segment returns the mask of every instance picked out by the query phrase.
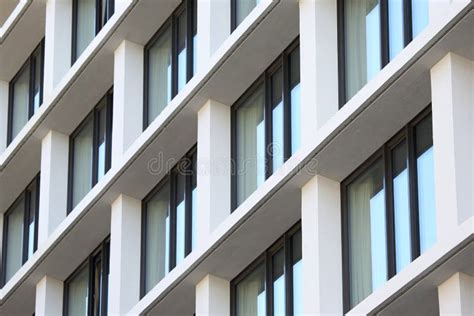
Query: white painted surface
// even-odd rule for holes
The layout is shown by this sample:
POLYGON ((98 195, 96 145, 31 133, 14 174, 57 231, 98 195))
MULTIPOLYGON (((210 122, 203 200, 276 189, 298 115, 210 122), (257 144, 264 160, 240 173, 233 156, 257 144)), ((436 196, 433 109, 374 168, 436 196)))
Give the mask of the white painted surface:
POLYGON ((196 316, 226 316, 230 315, 230 283, 229 281, 213 275, 209 274, 202 279, 196 286, 196 316))
POLYGON ((35 315, 40 316, 58 316, 63 314, 63 282, 54 278, 50 276, 44 276, 36 285, 36 294, 35 315))
POLYGON ((438 286, 439 311, 441 316, 461 315, 465 316, 474 315, 474 277, 468 275, 463 273, 457 272, 448 279, 438 286))

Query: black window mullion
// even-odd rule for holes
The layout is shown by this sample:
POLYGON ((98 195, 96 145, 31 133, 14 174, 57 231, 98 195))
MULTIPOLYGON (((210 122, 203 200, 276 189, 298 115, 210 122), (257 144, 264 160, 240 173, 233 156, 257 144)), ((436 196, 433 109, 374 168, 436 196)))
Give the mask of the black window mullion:
POLYGON ((93 302, 94 290, 94 283, 95 263, 95 258, 92 254, 92 256, 89 256, 88 261, 89 274, 88 278, 88 300, 87 305, 88 311, 88 315, 93 315, 93 310, 94 306, 93 302))
POLYGON ((97 35, 101 29, 102 27, 102 0, 95 0, 95 34, 97 35))
POLYGON ((290 54, 285 52, 282 56, 282 76, 283 74, 282 82, 282 92, 283 112, 284 110, 283 118, 284 128, 283 126, 284 134, 284 161, 288 160, 291 156, 292 151, 291 148, 292 144, 291 143, 291 102, 290 91, 289 87, 290 83, 289 69, 290 67, 289 62, 290 54))
POLYGON ((28 189, 24 191, 23 196, 24 196, 23 203, 23 233, 22 254, 22 264, 24 264, 28 259, 28 249, 29 231, 28 226, 29 228, 30 207, 31 203, 30 202, 31 195, 28 189))
POLYGON ((36 189, 35 204, 35 211, 34 209, 35 214, 34 233, 34 241, 33 250, 36 251, 38 246, 38 237, 39 217, 39 208, 40 188, 40 175, 38 175, 37 174, 35 186, 36 184, 36 189))
POLYGON ((43 102, 44 84, 44 69, 45 49, 45 40, 44 37, 40 45, 40 55, 41 53, 40 60, 40 67, 39 65, 40 73, 40 81, 39 86, 40 84, 39 90, 40 88, 39 95, 39 105, 41 106, 43 102))
POLYGON ((416 163, 415 144, 413 126, 409 125, 406 128, 407 137, 408 153, 408 165, 409 187, 410 211, 410 226, 411 238, 412 258, 410 259, 415 260, 420 254, 419 227, 418 200, 418 195, 417 176, 416 163))
POLYGON ((107 3, 107 21, 111 18, 115 11, 115 0, 108 0, 107 3))
POLYGON ((292 241, 292 236, 288 234, 285 234, 284 241, 284 253, 285 263, 284 267, 285 277, 285 298, 286 316, 293 316, 293 275, 292 264, 293 260, 292 247, 291 239, 292 241))
POLYGON ((111 165, 112 138, 113 118, 113 92, 111 91, 107 94, 106 99, 106 119, 105 134, 106 132, 105 139, 106 143, 105 168, 105 172, 106 172, 110 169, 111 165))
POLYGON ((169 270, 168 272, 172 270, 176 265, 176 209, 177 187, 176 189, 177 183, 176 174, 172 173, 170 176, 170 239, 169 237, 170 243, 169 248, 170 252, 169 257, 169 270))
POLYGON ((273 290, 272 281, 273 273, 272 264, 273 262, 271 253, 268 250, 265 254, 265 274, 266 302, 266 312, 267 316, 272 316, 273 314, 273 290))
POLYGON ((33 57, 36 51, 35 51, 31 57, 29 59, 29 73, 30 77, 29 78, 28 99, 28 119, 29 119, 33 116, 34 112, 34 91, 35 85, 36 71, 37 59, 33 57))
POLYGON ((411 42, 413 37, 412 16, 412 7, 411 0, 403 0, 403 10, 404 30, 404 46, 406 46, 411 42))
POLYGON ((381 44, 381 68, 388 64, 390 59, 389 52, 389 27, 388 18, 389 20, 388 11, 388 0, 380 0, 380 10, 381 44))
POLYGON ((186 52, 187 56, 186 57, 187 60, 186 65, 187 69, 186 70, 186 83, 192 78, 193 74, 193 62, 194 64, 193 57, 194 47, 193 43, 194 27, 194 19, 193 0, 186 0, 186 9, 185 7, 186 13, 186 52))
POLYGON ((92 161, 92 179, 91 188, 95 186, 95 185, 98 181, 98 147, 99 129, 100 113, 100 109, 95 108, 93 111, 93 117, 92 115, 93 125, 93 139, 92 144, 93 142, 92 161))
POLYGON ((174 98, 178 92, 178 34, 178 20, 179 14, 177 15, 173 15, 171 19, 171 31, 172 35, 171 52, 171 69, 172 75, 171 84, 172 98, 174 98))
POLYGON ((100 315, 103 316, 107 315, 108 287, 109 266, 110 264, 110 246, 108 241, 104 241, 102 247, 102 259, 101 264, 102 264, 101 287, 101 292, 99 304, 100 304, 100 315))
POLYGON ((140 300, 146 293, 146 267, 147 253, 146 249, 147 245, 147 225, 148 227, 147 218, 147 205, 146 200, 143 200, 142 203, 141 227, 141 246, 140 277, 140 300))
POLYGON ((78 17, 78 1, 80 0, 73 0, 72 9, 72 39, 71 37, 72 42, 71 49, 71 66, 76 61, 77 57, 77 45, 78 17))
POLYGON ((190 163, 186 166, 185 181, 185 190, 184 194, 185 202, 185 257, 191 252, 192 248, 192 191, 193 169, 193 164, 192 155, 185 158, 190 163))
POLYGON ((386 219, 386 229, 387 262, 387 274, 388 279, 395 275, 395 255, 396 257, 395 248, 394 224, 393 193, 393 186, 391 150, 388 146, 384 146, 383 155, 384 167, 385 197, 386 219))
POLYGON ((337 0, 337 22, 338 60, 338 82, 339 88, 338 95, 339 109, 343 107, 346 101, 346 79, 345 62, 346 51, 345 36, 345 15, 344 0, 337 0))
POLYGON ((264 150, 265 154, 265 179, 269 178, 273 172, 273 160, 272 127, 272 103, 272 91, 271 76, 267 71, 264 75, 264 109, 265 131, 265 146, 264 150))

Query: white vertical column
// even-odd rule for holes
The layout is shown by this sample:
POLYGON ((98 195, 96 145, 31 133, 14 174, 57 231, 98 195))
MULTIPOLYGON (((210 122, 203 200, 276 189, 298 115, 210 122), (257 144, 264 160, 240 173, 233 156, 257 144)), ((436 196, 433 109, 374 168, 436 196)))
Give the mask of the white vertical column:
POLYGON ((340 189, 339 183, 327 178, 317 175, 302 187, 302 253, 303 259, 302 263, 303 283, 302 291, 303 295, 302 313, 306 315, 342 315, 343 311, 342 290, 342 267, 340 189))
POLYGON ((473 150, 474 140, 474 62, 454 54, 449 53, 431 69, 432 108, 433 124, 435 194, 437 230, 438 240, 449 236, 457 227, 461 223, 469 217, 474 215, 473 210, 473 184, 474 168, 472 163, 474 156, 473 150))
POLYGON ((441 316, 446 315, 474 315, 474 277, 458 272, 453 275, 439 286, 438 289, 439 311, 441 316))
POLYGON ((0 154, 6 149, 7 145, 7 139, 8 119, 8 94, 9 86, 8 82, 0 81, 0 154))
POLYGON ((40 198, 39 207, 38 245, 40 245, 47 240, 50 235, 54 230, 63 220, 67 214, 68 161, 69 137, 65 135, 52 130, 42 139, 41 156, 40 198))
POLYGON ((206 242, 212 232, 230 213, 230 207, 231 159, 230 150, 231 146, 230 141, 231 137, 230 132, 230 107, 212 100, 210 100, 198 111, 198 132, 197 165, 198 210, 197 215, 197 244, 201 245, 206 242))
POLYGON ((46 9, 45 44, 44 89, 45 100, 49 97, 57 84, 64 76, 71 67, 71 52, 72 30, 72 0, 47 0, 46 9))
POLYGON ((301 84, 301 141, 303 146, 314 139, 317 130, 327 122, 338 110, 338 63, 337 58, 338 54, 337 47, 337 13, 336 0, 299 0, 300 22, 300 49, 301 67, 300 72, 301 84))
POLYGON ((55 279, 49 276, 45 276, 37 283, 36 288, 35 311, 35 315, 38 316, 63 315, 63 282, 55 279))
POLYGON ((144 47, 129 41, 124 40, 116 50, 114 56, 114 82, 113 123, 112 146, 112 164, 113 166, 120 162, 123 154, 141 133, 143 129, 143 65, 144 47))
POLYGON ((108 299, 109 315, 124 315, 139 301, 140 259, 141 221, 141 201, 122 194, 112 203, 111 210, 110 258, 111 263, 110 268, 108 299))
POLYGON ((223 0, 209 0, 207 1, 199 1, 197 8, 197 57, 197 71, 208 68, 210 58, 213 54, 230 34, 230 5, 231 1, 223 0))
POLYGON ((226 280, 213 275, 206 275, 196 286, 196 316, 226 316, 230 315, 230 282, 226 280))

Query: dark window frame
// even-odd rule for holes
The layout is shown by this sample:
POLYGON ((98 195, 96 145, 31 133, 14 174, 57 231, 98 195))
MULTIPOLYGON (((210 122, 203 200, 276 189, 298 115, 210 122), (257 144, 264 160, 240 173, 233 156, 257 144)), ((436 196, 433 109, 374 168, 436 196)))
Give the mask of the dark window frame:
MULTIPOLYGON (((343 107, 349 100, 347 97, 346 88, 346 47, 345 36, 346 32, 345 17, 345 0, 337 0, 337 12, 338 54, 338 63, 339 109, 343 107)), ((380 20, 381 48, 380 46, 381 70, 390 62, 389 49, 389 23, 388 0, 380 0, 380 20)), ((403 0, 403 24, 404 46, 405 47, 413 40, 412 19, 412 0, 403 0)))
POLYGON ((28 229, 30 216, 34 211, 35 221, 34 225, 35 229, 35 234, 33 242, 33 253, 37 250, 38 244, 38 224, 39 208, 40 186, 40 172, 34 178, 27 186, 25 190, 19 195, 4 214, 3 231, 2 246, 1 257, 2 255, 1 264, 1 280, 0 284, 2 288, 6 283, 6 266, 8 226, 8 217, 18 205, 23 198, 24 207, 23 205, 23 229, 22 252, 22 266, 28 261, 28 251, 29 231, 28 229), (35 210, 31 210, 31 200, 35 198, 35 210), (34 186, 36 192, 35 196, 32 196, 31 188, 34 186))
POLYGON ((184 194, 185 204, 185 257, 191 253, 192 249, 192 196, 193 174, 193 167, 196 171, 197 161, 197 145, 194 145, 171 169, 145 197, 142 201, 141 224, 141 244, 140 267, 140 299, 146 295, 146 254, 147 228, 148 224, 147 219, 147 205, 164 186, 169 185, 169 192, 168 201, 170 221, 169 252, 168 273, 176 267, 176 207, 175 203, 176 195, 176 173, 180 172, 185 175, 185 190, 184 194))
POLYGON ((99 116, 99 112, 104 106, 106 109, 106 143, 105 166, 104 164, 105 174, 110 169, 111 165, 112 135, 113 95, 113 86, 107 92, 98 102, 91 111, 82 121, 70 136, 69 141, 68 168, 68 178, 67 201, 67 215, 73 210, 73 190, 74 150, 74 138, 81 132, 83 127, 91 120, 93 121, 93 141, 92 148, 93 146, 92 163, 92 177, 91 190, 98 182, 98 158, 99 116), (105 99, 106 100, 105 104, 102 108, 100 103, 105 99))
MULTIPOLYGON (((95 37, 97 35, 114 13, 115 9, 115 0, 95 0, 95 20, 94 18, 95 26, 95 37), (106 20, 102 21, 103 14, 102 9, 102 2, 105 1, 106 16, 106 20)), ((72 0, 72 29, 71 52, 71 65, 73 65, 80 55, 77 54, 77 43, 78 21, 78 4, 80 0, 72 0)))
POLYGON ((350 295, 350 280, 349 209, 347 193, 349 185, 359 178, 365 172, 372 167, 374 163, 380 160, 383 166, 384 173, 385 207, 387 247, 387 281, 396 275, 395 227, 394 219, 393 194, 392 181, 393 183, 391 151, 404 141, 406 142, 409 195, 411 262, 420 256, 420 243, 418 194, 414 131, 418 123, 432 115, 431 104, 418 114, 407 124, 393 136, 380 148, 371 156, 359 166, 347 177, 341 183, 341 220, 342 250, 343 296, 343 301, 344 313, 349 312, 351 308, 350 295))
POLYGON ((101 306, 100 311, 100 316, 106 316, 108 308, 108 278, 110 271, 110 237, 106 237, 101 243, 68 277, 64 282, 63 305, 63 315, 66 316, 68 315, 69 284, 87 265, 89 269, 88 282, 88 304, 87 311, 88 315, 94 315, 92 311, 93 307, 93 291, 94 287, 93 285, 95 268, 94 263, 99 259, 101 260, 102 278, 103 276, 100 297, 101 306), (103 301, 104 297, 106 301, 103 301))
POLYGON ((230 304, 231 308, 230 313, 231 316, 236 316, 237 312, 236 304, 237 302, 237 294, 236 289, 239 283, 254 271, 261 263, 265 266, 266 315, 273 315, 273 279, 272 258, 278 251, 283 250, 284 254, 285 291, 285 309, 286 315, 290 316, 293 315, 293 273, 292 264, 293 254, 292 238, 296 233, 301 232, 301 221, 299 221, 289 229, 251 263, 230 282, 230 304))
POLYGON ((145 46, 144 53, 144 81, 143 124, 143 131, 151 124, 149 114, 149 97, 150 83, 149 78, 150 74, 149 63, 150 57, 149 52, 167 31, 171 29, 171 101, 178 93, 178 35, 178 19, 183 12, 186 12, 186 83, 190 81, 194 74, 193 70, 195 61, 193 60, 195 49, 193 39, 197 32, 197 4, 197 0, 183 0, 181 4, 175 9, 171 15, 162 25, 145 46))
POLYGON ((14 86, 18 79, 27 68, 29 69, 28 108, 28 121, 34 114, 34 85, 36 77, 36 62, 35 55, 39 52, 41 56, 40 64, 39 68, 40 72, 40 89, 39 93, 40 97, 39 103, 39 107, 43 104, 44 82, 44 37, 30 55, 9 83, 8 103, 7 130, 7 146, 13 141, 13 114, 14 92, 14 86))
POLYGON ((299 35, 272 63, 257 80, 254 81, 250 86, 231 107, 231 157, 232 164, 231 187, 231 210, 233 211, 238 207, 237 202, 237 173, 238 173, 236 161, 237 155, 237 113, 239 109, 257 90, 263 86, 264 98, 265 142, 265 180, 269 178, 273 173, 273 152, 268 149, 272 142, 272 106, 271 101, 272 92, 271 81, 272 75, 280 69, 282 70, 282 86, 283 120, 284 149, 283 160, 285 162, 292 156, 291 129, 291 108, 290 69, 290 56, 295 50, 299 48, 299 35))

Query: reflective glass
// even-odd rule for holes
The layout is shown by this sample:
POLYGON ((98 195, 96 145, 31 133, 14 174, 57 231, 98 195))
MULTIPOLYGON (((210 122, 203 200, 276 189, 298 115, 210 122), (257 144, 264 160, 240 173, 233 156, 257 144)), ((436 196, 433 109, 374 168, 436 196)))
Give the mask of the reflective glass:
POLYGON ((6 249, 5 258, 6 256, 5 265, 6 263, 5 272, 5 284, 19 270, 23 263, 23 241, 24 219, 24 211, 25 201, 23 196, 15 205, 6 217, 6 225, 7 229, 6 236, 6 249))
POLYGON ((266 300, 265 277, 265 269, 264 264, 260 264, 247 276, 237 284, 236 291, 236 316, 266 316, 266 300))
POLYGON ((14 139, 15 137, 26 124, 29 118, 29 102, 30 70, 29 63, 23 69, 17 76, 15 80, 12 85, 12 99, 13 103, 12 106, 12 120, 11 135, 11 139, 14 139))
POLYGON ((404 15, 403 0, 388 0, 388 18, 389 26, 388 24, 389 36, 389 49, 390 61, 404 48, 404 15))
POLYGON ((272 153, 273 173, 283 164, 284 160, 284 113, 282 93, 283 89, 283 84, 282 71, 280 67, 271 77, 271 96, 272 118, 272 140, 271 149, 272 153))
POLYGON ((300 145, 300 140, 301 126, 300 122, 301 118, 300 105, 300 52, 299 47, 290 54, 290 58, 289 65, 290 70, 289 74, 290 78, 290 94, 291 116, 291 153, 293 154, 299 149, 300 145))
POLYGON ((429 0, 412 0, 412 25, 413 39, 428 25, 429 19, 429 0))
POLYGON ((273 274, 272 278, 273 286, 273 316, 283 316, 286 314, 285 311, 286 302, 285 301, 285 263, 284 250, 280 249, 277 253, 273 255, 272 262, 272 268, 273 274))
POLYGON ((89 268, 87 264, 86 266, 81 269, 67 285, 68 296, 67 297, 67 316, 88 316, 88 306, 89 284, 89 268))
POLYGON ((90 116, 73 139, 72 141, 73 149, 73 171, 72 190, 73 188, 72 197, 72 208, 74 208, 85 195, 89 192, 92 187, 93 152, 93 117, 90 116))

